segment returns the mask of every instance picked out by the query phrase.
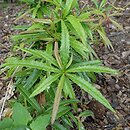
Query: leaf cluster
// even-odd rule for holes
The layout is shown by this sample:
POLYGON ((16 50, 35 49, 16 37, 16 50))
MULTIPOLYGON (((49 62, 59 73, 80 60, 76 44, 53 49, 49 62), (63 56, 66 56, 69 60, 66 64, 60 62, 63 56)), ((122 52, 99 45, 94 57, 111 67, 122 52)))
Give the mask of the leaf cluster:
MULTIPOLYGON (((45 129, 50 124, 54 129, 59 130, 70 129, 73 125, 72 121, 78 126, 79 130, 83 128, 83 124, 80 120, 80 117, 85 116, 89 116, 93 114, 89 110, 85 111, 76 117, 74 116, 72 111, 77 111, 77 102, 75 93, 74 86, 78 87, 92 96, 96 100, 103 104, 107 108, 113 112, 116 112, 111 106, 107 100, 101 93, 101 92, 94 87, 93 83, 96 79, 95 73, 101 74, 104 73, 116 75, 119 71, 103 66, 100 60, 97 60, 97 56, 95 52, 92 47, 95 42, 100 41, 99 36, 107 46, 113 48, 110 41, 105 34, 105 29, 103 25, 108 19, 120 27, 117 23, 110 18, 109 17, 108 9, 106 7, 108 1, 104 0, 100 3, 94 0, 92 0, 95 6, 93 7, 88 7, 80 8, 77 0, 41 0, 37 1, 33 0, 22 0, 30 5, 30 9, 17 18, 17 20, 23 18, 31 22, 31 26, 29 25, 24 28, 19 26, 18 28, 24 30, 19 34, 11 37, 17 44, 14 48, 18 51, 22 51, 23 57, 19 56, 12 57, 8 58, 1 68, 5 68, 8 72, 8 76, 11 76, 16 67, 18 69, 14 75, 16 81, 14 85, 20 93, 18 101, 23 103, 27 105, 30 111, 36 111, 36 114, 30 113, 24 108, 21 104, 17 103, 14 106, 14 112, 11 119, 5 119, 5 123, 9 122, 14 127, 17 125, 25 125, 29 129, 40 130, 45 129), (38 98, 41 94, 45 96, 45 100, 40 105, 38 98), (18 118, 16 113, 22 114, 28 117, 21 118, 21 122, 16 119, 18 118), (19 111, 19 107, 24 110, 20 113, 19 111), (31 114, 35 119, 37 120, 32 120, 31 114)), ((108 7, 112 8, 111 6, 108 7)))

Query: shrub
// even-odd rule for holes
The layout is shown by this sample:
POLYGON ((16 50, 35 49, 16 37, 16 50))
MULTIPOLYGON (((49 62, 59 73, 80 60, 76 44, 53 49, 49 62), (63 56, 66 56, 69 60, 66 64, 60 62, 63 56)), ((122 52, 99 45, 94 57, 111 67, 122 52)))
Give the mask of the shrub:
MULTIPOLYGON (((39 127, 41 120, 47 116, 48 121, 46 126, 50 124, 50 118, 53 129, 65 129, 70 127, 74 127, 71 121, 75 122, 80 129, 83 125, 80 120, 80 116, 92 115, 92 112, 86 111, 80 114, 77 118, 73 115, 72 111, 77 111, 77 102, 73 86, 79 87, 90 95, 110 110, 115 113, 115 111, 104 97, 92 84, 95 79, 95 73, 99 73, 118 74, 118 71, 109 68, 102 65, 100 60, 96 60, 97 56, 92 47, 93 43, 100 41, 99 37, 104 41, 105 45, 113 49, 111 43, 105 34, 105 30, 103 25, 109 17, 107 13, 109 9, 105 7, 107 6, 107 0, 103 0, 99 5, 97 1, 92 0, 96 6, 87 6, 81 9, 77 0, 41 0, 38 1, 26 0, 23 1, 29 3, 30 9, 19 17, 17 20, 24 18, 30 21, 31 25, 19 27, 16 27, 23 30, 20 34, 11 37, 16 42, 15 49, 17 50, 21 50, 23 55, 25 53, 23 57, 19 56, 12 57, 7 59, 6 61, 1 67, 6 67, 8 71, 10 76, 15 69, 15 73, 14 75, 15 79, 15 83, 16 89, 20 92, 20 96, 18 98, 19 102, 24 102, 23 98, 28 102, 27 105, 30 109, 31 115, 37 119, 30 124, 31 128, 36 130, 35 125, 40 129, 39 127), (36 96, 40 94, 45 96, 46 100, 40 105, 37 100, 36 96), (33 113, 34 109, 37 110, 35 114, 33 113), (73 109, 69 106, 73 104, 73 109), (65 125, 69 123, 69 127, 65 125), (63 120, 61 125, 60 120, 63 120)), ((28 121, 33 120, 30 117, 28 121)), ((109 21, 113 21, 110 17, 109 21)), ((114 23, 118 24, 114 20, 114 23)), ((24 124, 27 125, 28 123, 24 124)))

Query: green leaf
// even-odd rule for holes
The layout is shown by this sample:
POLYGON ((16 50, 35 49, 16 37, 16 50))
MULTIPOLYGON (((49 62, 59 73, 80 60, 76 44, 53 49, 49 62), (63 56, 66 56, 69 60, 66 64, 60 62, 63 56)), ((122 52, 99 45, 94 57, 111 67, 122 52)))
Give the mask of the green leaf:
MULTIPOLYGON (((64 93, 66 98, 69 96, 70 99, 76 99, 75 93, 72 86, 71 82, 66 76, 65 78, 65 84, 63 88, 64 93)), ((76 102, 75 103, 71 103, 73 106, 75 111, 77 109, 77 105, 76 102)))
POLYGON ((98 0, 93 0, 92 1, 95 5, 97 9, 99 5, 98 4, 98 0))
POLYGON ((36 69, 34 69, 32 73, 30 75, 26 81, 26 85, 25 83, 24 88, 26 88, 28 90, 32 87, 33 87, 34 84, 37 80, 41 74, 41 71, 36 69))
POLYGON ((91 11, 91 15, 100 15, 104 17, 105 19, 106 17, 105 13, 103 13, 103 11, 99 9, 93 9, 95 10, 91 11))
POLYGON ((84 117, 93 116, 94 115, 92 111, 88 110, 86 110, 82 112, 79 114, 79 117, 84 117))
POLYGON ((67 72, 90 72, 103 73, 116 74, 114 75, 118 74, 118 71, 107 67, 94 65, 86 65, 88 66, 83 66, 75 67, 68 69, 67 72))
POLYGON ((19 20, 24 17, 34 9, 35 8, 32 8, 30 9, 20 16, 15 20, 15 22, 19 20))
POLYGON ((83 57, 87 57, 86 56, 89 51, 87 47, 79 41, 75 40, 75 38, 71 38, 70 40, 70 44, 73 49, 79 54, 83 57))
POLYGON ((83 123, 79 120, 78 121, 78 130, 85 130, 83 123))
POLYGON ((58 119, 63 116, 67 114, 72 108, 69 106, 59 106, 59 110, 58 110, 56 119, 58 119))
POLYGON ((101 65, 102 62, 99 60, 93 60, 91 61, 86 61, 78 63, 72 65, 72 68, 75 67, 85 66, 90 65, 101 65))
POLYGON ((69 115, 66 115, 61 117, 63 122, 67 124, 68 125, 73 128, 73 125, 71 121, 68 116, 69 115))
POLYGON ((33 55, 37 57, 46 59, 46 60, 56 66, 57 66, 56 60, 50 55, 46 52, 45 51, 37 50, 30 49, 17 47, 18 48, 25 52, 33 55))
MULTIPOLYGON (((68 100, 64 100, 60 102, 59 109, 61 109, 61 107, 67 106, 67 105, 75 103, 79 103, 80 101, 76 99, 66 99, 68 100)), ((53 109, 52 106, 50 107, 44 112, 49 113, 53 110, 51 109, 53 109)))
POLYGON ((91 13, 89 12, 84 12, 86 13, 81 13, 78 17, 79 21, 82 21, 88 19, 91 15, 91 13))
POLYGON ((68 61, 69 57, 70 42, 69 39, 69 33, 67 28, 64 22, 65 21, 61 21, 62 32, 61 43, 60 52, 63 65, 66 65, 68 61))
POLYGON ((11 38, 13 41, 17 41, 18 43, 18 40, 26 41, 28 43, 36 41, 41 41, 39 40, 43 41, 47 41, 48 42, 53 41, 53 38, 49 37, 48 36, 45 31, 40 32, 38 33, 39 32, 35 33, 23 34, 16 35, 11 37, 11 38))
POLYGON ((35 23, 31 25, 27 30, 28 30, 41 29, 43 29, 44 26, 40 23, 35 23))
POLYGON ((53 67, 50 67, 48 66, 44 63, 38 61, 28 60, 19 60, 15 58, 7 58, 9 59, 5 61, 8 61, 6 63, 2 65, 2 67, 6 66, 11 67, 16 67, 20 66, 24 67, 35 68, 41 70, 43 70, 53 72, 59 72, 59 70, 53 67))
POLYGON ((71 55, 70 59, 65 68, 65 69, 69 68, 73 61, 73 55, 71 55))
POLYGON ((28 17, 27 19, 33 22, 41 23, 46 24, 51 24, 53 22, 49 19, 44 19, 40 18, 42 19, 38 18, 30 18, 28 17))
POLYGON ((13 107, 13 112, 12 119, 14 120, 13 124, 15 125, 13 126, 18 126, 27 125, 30 120, 31 122, 32 118, 30 114, 27 109, 20 104, 21 103, 16 102, 13 107))
POLYGON ((37 119, 33 121, 30 125, 31 129, 34 130, 46 130, 46 128, 49 124, 50 120, 50 115, 42 115, 44 116, 40 116, 36 118, 37 119))
POLYGON ((29 103, 31 106, 39 112, 41 111, 40 105, 38 103, 35 99, 36 98, 30 98, 30 94, 29 91, 28 91, 24 88, 23 87, 19 81, 17 81, 16 84, 16 86, 19 91, 22 95, 29 103))
POLYGON ((58 86, 55 97, 54 102, 53 109, 52 113, 51 124, 54 124, 54 120, 55 121, 58 110, 61 96, 62 89, 64 85, 65 76, 63 75, 62 75, 58 84, 58 86))
POLYGON ((66 99, 68 100, 64 100, 60 102, 61 107, 62 106, 64 106, 74 103, 79 103, 80 101, 76 99, 66 99))
MULTIPOLYGON (((48 43, 46 47, 46 52, 48 54, 48 56, 50 56, 51 58, 54 58, 52 56, 53 55, 53 43, 48 43)), ((48 58, 46 58, 46 61, 48 58)), ((54 61, 55 59, 53 59, 54 61)), ((49 61, 49 62, 51 62, 49 61)), ((52 60, 52 59, 51 60, 52 60)), ((56 61, 55 62, 56 62, 56 61)))
POLYGON ((35 18, 37 15, 38 9, 40 8, 40 4, 37 4, 36 7, 35 6, 32 14, 32 18, 35 18))
POLYGON ((87 24, 83 23, 82 24, 82 25, 86 33, 86 35, 90 37, 93 43, 93 38, 94 40, 93 35, 93 31, 87 24))
POLYGON ((65 84, 63 90, 66 96, 67 99, 68 94, 71 99, 75 99, 76 98, 75 95, 74 91, 71 84, 71 82, 66 76, 65 80, 65 84))
POLYGON ((64 18, 67 14, 68 16, 68 12, 69 13, 72 6, 74 0, 66 0, 66 3, 64 13, 64 18))
POLYGON ((3 130, 4 128, 4 130, 8 128, 11 128, 13 124, 13 120, 9 118, 6 118, 1 121, 0 122, 0 130, 3 130))
POLYGON ((79 86, 80 86, 80 88, 87 92, 89 93, 87 94, 89 94, 98 101, 102 104, 107 108, 111 110, 111 111, 115 113, 115 111, 111 106, 107 100, 105 98, 100 92, 101 91, 99 91, 87 81, 80 77, 72 74, 67 74, 70 79, 79 86))
MULTIPOLYGON (((38 32, 39 34, 42 33, 40 34, 45 33, 45 30, 38 29, 40 30, 37 29, 35 30, 30 30, 24 31, 19 34, 27 34, 28 35, 29 34, 33 34, 37 36, 38 32), (36 33, 37 33, 37 34, 36 35, 36 33)), ((27 36, 25 35, 25 37, 27 36)))
POLYGON ((109 47, 109 46, 114 50, 112 45, 110 41, 106 35, 104 33, 97 29, 98 32, 101 37, 106 45, 109 47))
POLYGON ((100 8, 104 7, 107 2, 107 0, 102 0, 100 4, 100 7, 98 8, 100 8))
POLYGON ((19 30, 23 30, 23 31, 28 29, 29 26, 25 25, 20 25, 12 27, 14 29, 19 30))
POLYGON ((123 26, 118 23, 114 20, 110 18, 108 19, 111 21, 114 26, 115 26, 120 30, 124 31, 123 26))
MULTIPOLYGON (((51 60, 53 57, 52 58, 53 52, 53 45, 54 44, 51 43, 47 44, 46 49, 46 53, 49 57, 50 55, 51 60)), ((51 67, 52 61, 48 60, 50 58, 46 58, 46 63, 49 67, 50 65, 51 67)), ((54 58, 53 61, 53 65, 54 63, 57 67, 58 66, 54 58)), ((50 75, 50 72, 47 72, 47 76, 50 75)))
POLYGON ((84 29, 79 21, 75 16, 71 15, 70 14, 67 18, 68 20, 74 28, 75 29, 83 44, 86 44, 86 35, 84 29))
POLYGON ((30 130, 30 129, 26 127, 28 126, 16 126, 18 127, 14 127, 9 129, 4 129, 7 130, 30 130))
POLYGON ((56 74, 52 76, 51 74, 48 78, 45 79, 43 76, 43 78, 40 82, 39 85, 33 92, 30 96, 31 97, 33 97, 37 95, 47 89, 53 82, 57 80, 60 75, 61 74, 56 74))
POLYGON ((55 122, 55 124, 53 126, 54 130, 67 130, 64 126, 57 122, 55 122))
POLYGON ((73 113, 72 112, 68 112, 68 116, 73 120, 76 125, 78 125, 77 117, 73 115, 73 113))
POLYGON ((27 2, 25 3, 32 5, 30 4, 35 4, 34 0, 21 0, 23 2, 27 2))

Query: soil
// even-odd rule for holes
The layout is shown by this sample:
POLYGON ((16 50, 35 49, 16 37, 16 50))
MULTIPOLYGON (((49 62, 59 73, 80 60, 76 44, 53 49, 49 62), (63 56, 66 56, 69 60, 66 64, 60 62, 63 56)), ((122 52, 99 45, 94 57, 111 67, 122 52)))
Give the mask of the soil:
MULTIPOLYGON (((84 119, 83 118, 83 123, 85 126, 86 130, 130 130, 130 6, 128 6, 123 12, 122 16, 115 17, 116 20, 123 25, 124 29, 124 31, 118 31, 111 25, 110 31, 107 32, 107 34, 114 47, 114 51, 112 51, 112 49, 105 48, 103 44, 97 45, 94 46, 95 50, 100 58, 106 66, 117 69, 121 72, 119 76, 99 75, 97 77, 97 82, 95 83, 95 87, 101 91, 102 93, 108 100, 116 111, 118 115, 113 115, 110 111, 106 110, 101 104, 96 101, 92 100, 92 98, 85 94, 81 95, 78 95, 80 99, 85 100, 87 100, 85 98, 89 99, 89 104, 88 104, 84 101, 81 107, 83 109, 88 108, 92 110, 96 116, 92 117, 88 117, 84 119)), ((11 55, 11 46, 12 44, 10 40, 10 35, 18 33, 11 26, 15 24, 14 23, 14 21, 17 15, 17 13, 21 8, 22 7, 14 4, 11 4, 7 6, 9 7, 3 8, 1 10, 1 5, 0 8, 0 64, 4 63, 5 58, 11 55)), ((2 104, 6 91, 7 84, 10 80, 6 78, 6 74, 2 73, 0 76, 0 109, 2 105, 2 104)), ((117 4, 118 8, 120 5, 121 7, 125 5, 130 1, 128 0, 124 0, 126 1, 120 0, 121 1, 118 0, 117 4)), ((10 95, 8 99, 12 97, 10 95)))

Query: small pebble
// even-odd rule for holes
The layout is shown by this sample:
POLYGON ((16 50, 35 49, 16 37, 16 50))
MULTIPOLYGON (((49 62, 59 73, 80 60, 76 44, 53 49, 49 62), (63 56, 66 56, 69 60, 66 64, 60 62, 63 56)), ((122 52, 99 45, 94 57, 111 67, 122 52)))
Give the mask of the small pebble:
POLYGON ((125 130, 130 130, 130 127, 126 127, 126 128, 123 129, 125 130))
POLYGON ((106 115, 107 118, 109 123, 112 124, 116 124, 117 123, 117 119, 111 112, 107 112, 106 115))
POLYGON ((126 51, 122 52, 122 58, 124 59, 130 55, 130 51, 126 51))
POLYGON ((130 56, 128 56, 128 62, 130 65, 130 56))
POLYGON ((94 84, 94 87, 98 89, 98 90, 101 89, 101 86, 97 84, 94 84))
POLYGON ((115 84, 115 87, 118 91, 120 88, 121 87, 117 84, 115 84))
POLYGON ((130 45, 130 41, 125 42, 128 44, 126 45, 130 45))
POLYGON ((9 24, 4 24, 5 27, 9 26, 7 25, 9 24))
POLYGON ((5 18, 8 19, 9 17, 7 14, 5 18))
POLYGON ((122 42, 125 42, 125 39, 121 39, 122 42))

